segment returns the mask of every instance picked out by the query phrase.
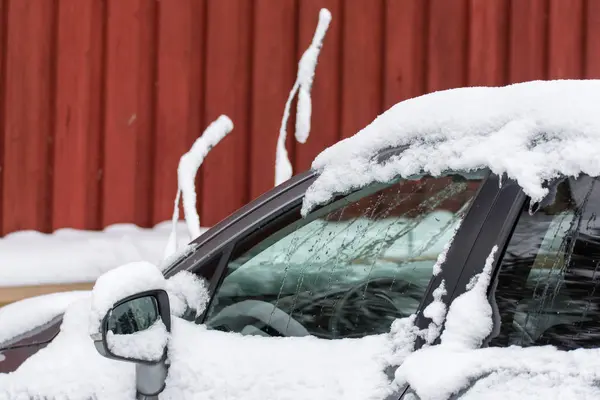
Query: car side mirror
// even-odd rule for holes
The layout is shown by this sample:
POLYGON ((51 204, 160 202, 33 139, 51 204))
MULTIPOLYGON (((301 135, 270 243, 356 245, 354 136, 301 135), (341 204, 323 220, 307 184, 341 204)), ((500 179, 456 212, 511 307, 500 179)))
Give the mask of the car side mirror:
POLYGON ((104 317, 101 324, 101 332, 93 338, 97 350, 105 357, 118 360, 134 362, 140 364, 157 364, 166 359, 168 337, 171 330, 170 307, 168 293, 163 290, 150 290, 130 296, 118 301, 109 310, 104 317))

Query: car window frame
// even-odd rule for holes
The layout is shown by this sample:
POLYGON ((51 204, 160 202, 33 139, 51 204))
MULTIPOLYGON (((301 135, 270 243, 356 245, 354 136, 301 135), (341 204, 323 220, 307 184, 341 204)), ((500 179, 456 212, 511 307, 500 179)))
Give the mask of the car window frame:
MULTIPOLYGON (((447 295, 443 297, 444 303, 448 305, 455 298, 463 292, 466 285, 475 270, 483 268, 483 263, 479 266, 478 261, 484 253, 484 262, 490 252, 481 251, 486 248, 482 241, 482 237, 497 237, 495 233, 500 215, 498 211, 499 201, 504 202, 507 195, 513 197, 514 187, 510 184, 501 184, 502 178, 495 174, 490 173, 476 195, 459 228, 448 251, 440 273, 431 281, 428 289, 429 303, 433 300, 433 291, 444 281, 447 295)), ((431 320, 423 315, 421 308, 417 314, 415 324, 420 329, 427 329, 431 320)), ((420 348, 424 343, 423 338, 418 338, 414 349, 420 348)), ((434 343, 439 342, 439 337, 434 343)))
MULTIPOLYGON (((293 205, 286 211, 274 216, 272 220, 262 226, 256 226, 254 230, 232 242, 227 247, 227 255, 222 258, 217 269, 218 274, 210 283, 209 291, 211 295, 204 312, 196 321, 198 323, 204 323, 208 312, 211 308, 212 303, 215 298, 216 291, 221 285, 227 274, 227 265, 236 257, 273 235, 278 233, 284 235, 293 232, 293 230, 287 233, 281 232, 286 230, 304 219, 314 220, 329 213, 352 203, 389 186, 388 184, 379 183, 375 183, 368 187, 357 190, 342 196, 338 196, 327 203, 315 208, 307 217, 302 217, 301 212, 303 196, 298 203, 293 205), (256 240, 252 241, 246 246, 240 249, 240 245, 253 235, 257 236, 256 240)), ((418 309, 423 308, 424 300, 430 289, 431 278, 423 298, 420 302, 418 309)), ((482 180, 482 186, 488 176, 487 175, 482 180)))
MULTIPOLYGON (((491 300, 497 283, 497 275, 499 271, 500 261, 503 257, 527 197, 516 181, 495 175, 490 177, 490 184, 493 180, 499 188, 493 200, 493 203, 480 228, 473 243, 460 274, 452 291, 448 288, 449 295, 445 302, 448 306, 458 297, 466 292, 468 284, 474 276, 483 272, 486 260, 489 256, 494 246, 498 246, 498 251, 492 263, 492 277, 487 292, 488 300, 491 300)), ((441 334, 432 344, 436 345, 440 343, 441 334)), ((496 328, 498 321, 494 321, 494 331, 496 328)), ((441 331, 445 330, 445 321, 441 331)), ((486 338, 482 347, 488 342, 486 338)), ((495 319, 498 313, 493 313, 495 319)))
POLYGON ((209 281, 214 280, 215 276, 221 273, 221 265, 225 262, 232 247, 238 240, 248 235, 257 227, 262 227, 297 204, 300 204, 306 191, 316 178, 316 174, 312 171, 308 171, 292 178, 283 184, 257 198, 224 219, 191 242, 195 248, 192 253, 176 262, 165 269, 164 274, 167 279, 183 270, 202 275, 202 269, 217 256, 221 257, 214 275, 210 277, 209 281))
MULTIPOLYGON (((193 241, 197 247, 192 254, 170 266, 164 273, 167 278, 182 270, 198 273, 212 257, 221 252, 217 269, 209 282, 209 293, 211 302, 215 293, 225 276, 226 268, 236 244, 248 236, 255 230, 267 227, 279 217, 299 212, 306 191, 317 177, 317 172, 310 170, 292 178, 283 184, 252 201, 193 241)), ((443 280, 451 297, 444 300, 447 305, 457 296, 457 284, 465 274, 468 259, 474 253, 480 255, 481 251, 476 249, 479 236, 482 232, 489 236, 489 230, 497 230, 497 226, 489 226, 497 223, 498 215, 494 212, 497 200, 501 193, 509 191, 509 196, 505 201, 514 202, 516 197, 511 180, 504 184, 502 177, 490 172, 484 178, 456 233, 448 250, 444 264, 456 266, 451 268, 442 268, 440 274, 432 277, 416 312, 415 324, 421 329, 426 328, 430 320, 423 315, 424 308, 433 301, 433 292, 443 280), (491 214, 497 216, 490 221, 487 217, 491 214)), ((406 386, 390 395, 388 399, 402 399, 410 387, 406 386)), ((210 305, 209 303, 204 312, 194 321, 199 324, 203 323, 210 305)), ((414 346, 416 351, 425 343, 418 339, 414 346)), ((343 196, 338 196, 329 203, 334 202, 343 196)), ((472 274, 473 267, 467 268, 472 274)), ((388 371, 391 377, 394 371, 388 371)), ((316 209, 328 206, 326 204, 316 209)), ((516 217, 511 227, 516 223, 516 217)))

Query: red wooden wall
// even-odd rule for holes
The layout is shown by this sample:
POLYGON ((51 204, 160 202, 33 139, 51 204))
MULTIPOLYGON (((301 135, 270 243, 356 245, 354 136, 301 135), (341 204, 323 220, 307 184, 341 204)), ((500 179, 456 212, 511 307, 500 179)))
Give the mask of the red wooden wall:
POLYGON ((376 115, 398 101, 430 91, 466 85, 497 85, 533 79, 600 76, 600 0, 86 0, 0 0, 0 234, 23 229, 50 231, 63 226, 92 229, 123 221, 149 226, 169 218, 176 189, 176 168, 178 160, 208 123, 224 112, 234 120, 235 130, 211 152, 201 170, 199 204, 203 225, 210 225, 273 186, 275 146, 284 103, 295 77, 297 61, 311 39, 320 7, 327 7, 334 15, 317 70, 313 91, 313 130, 306 145, 288 142, 296 172, 308 168, 317 152, 367 125, 376 115))

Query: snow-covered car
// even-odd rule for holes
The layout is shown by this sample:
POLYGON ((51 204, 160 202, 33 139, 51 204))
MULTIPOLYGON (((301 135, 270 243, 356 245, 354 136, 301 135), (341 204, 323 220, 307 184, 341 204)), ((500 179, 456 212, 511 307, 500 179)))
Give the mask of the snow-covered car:
POLYGON ((152 398, 269 399, 344 399, 553 398, 598 398, 600 394, 600 308, 597 271, 600 260, 600 156, 599 81, 528 82, 500 88, 465 88, 434 93, 397 104, 353 137, 336 144, 317 157, 312 169, 271 190, 204 233, 178 254, 162 272, 148 263, 124 266, 100 276, 91 297, 72 304, 61 320, 4 345, 0 364, 13 368, 35 351, 14 373, 0 376, 0 399, 24 393, 33 396, 110 399, 152 398))

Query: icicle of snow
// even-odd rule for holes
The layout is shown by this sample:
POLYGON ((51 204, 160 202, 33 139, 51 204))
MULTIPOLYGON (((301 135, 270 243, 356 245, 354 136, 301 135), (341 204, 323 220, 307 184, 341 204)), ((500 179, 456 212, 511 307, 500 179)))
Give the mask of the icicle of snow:
POLYGON ((432 320, 427 329, 422 333, 427 345, 431 345, 440 334, 444 320, 446 316, 447 308, 442 299, 447 293, 444 280, 443 279, 439 286, 434 290, 433 295, 434 300, 424 309, 423 314, 424 316, 432 320))
POLYGON ((285 144, 286 140, 286 128, 292 100, 297 91, 299 86, 298 81, 296 81, 290 93, 285 105, 284 112, 278 138, 276 150, 275 182, 276 186, 291 178, 293 172, 291 164, 289 160, 285 144))
POLYGON ((299 88, 297 108, 296 129, 295 136, 297 141, 301 143, 305 143, 310 133, 310 122, 312 109, 310 93, 311 91, 319 54, 322 47, 324 38, 332 18, 331 14, 326 8, 320 9, 318 24, 311 44, 301 58, 299 63, 298 78, 299 88))
POLYGON ((166 259, 176 252, 177 248, 177 241, 176 226, 179 219, 179 207, 181 192, 178 186, 176 197, 174 203, 174 209, 172 219, 172 227, 171 232, 169 236, 163 259, 166 259))
POLYGON ((200 219, 196 209, 196 202, 195 179, 198 170, 204 159, 210 150, 220 142, 233 128, 233 123, 230 118, 225 115, 221 115, 207 127, 203 134, 195 141, 190 150, 181 157, 178 168, 178 189, 175 202, 173 216, 173 228, 165 250, 165 259, 177 251, 177 247, 176 232, 175 228, 179 215, 179 205, 180 197, 183 196, 183 204, 184 214, 191 241, 199 236, 201 232, 200 227, 200 219))
MULTIPOLYGON (((444 246, 442 250, 438 256, 436 262, 433 267, 433 275, 436 276, 441 272, 442 266, 445 262, 447 257, 447 253, 452 245, 458 231, 462 223, 463 220, 461 216, 458 220, 453 230, 452 236, 444 246)), ((461 215, 466 208, 464 208, 469 204, 468 202, 457 212, 461 215)))
POLYGON ((276 162, 275 185, 278 185, 291 178, 293 171, 285 146, 286 134, 287 136, 286 128, 289 117, 291 104, 294 97, 298 92, 295 139, 301 143, 305 143, 310 133, 310 122, 312 110, 311 98, 310 94, 312 86, 317 62, 326 32, 329 26, 331 19, 331 14, 326 8, 320 9, 318 24, 311 43, 301 58, 299 64, 297 78, 285 104, 284 112, 278 138, 276 152, 276 162))

